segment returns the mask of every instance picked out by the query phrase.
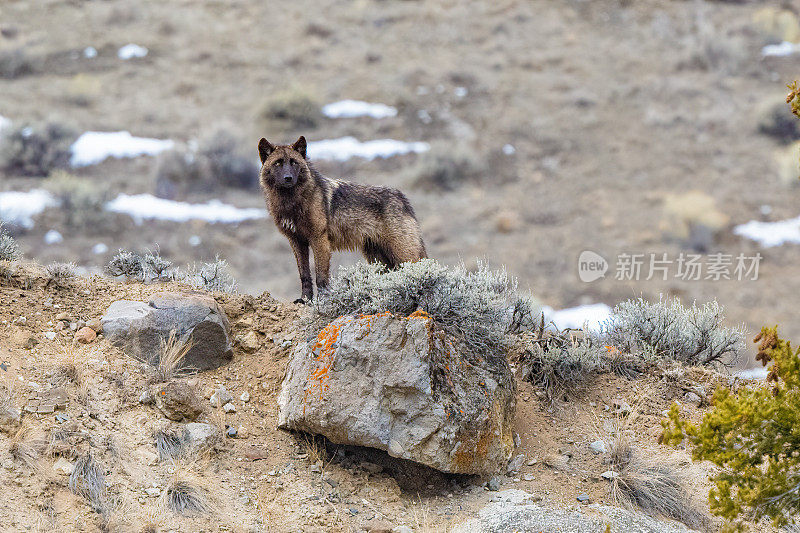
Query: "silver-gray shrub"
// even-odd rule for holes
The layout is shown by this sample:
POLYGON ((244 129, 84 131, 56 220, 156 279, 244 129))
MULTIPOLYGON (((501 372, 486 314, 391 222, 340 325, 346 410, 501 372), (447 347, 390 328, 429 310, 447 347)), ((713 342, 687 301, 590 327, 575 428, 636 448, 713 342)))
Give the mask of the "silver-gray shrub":
POLYGON ((661 299, 653 304, 641 298, 625 301, 617 305, 603 328, 602 337, 605 343, 627 353, 651 353, 660 358, 679 361, 689 365, 733 364, 743 347, 744 328, 727 328, 723 326, 723 309, 715 300, 698 307, 694 302, 689 308, 676 299, 661 299))
POLYGON ((189 269, 187 280, 194 287, 207 290, 213 292, 223 292, 228 293, 235 292, 236 288, 236 280, 230 272, 228 262, 216 256, 215 261, 203 263, 199 266, 194 266, 189 269))
POLYGON ((46 124, 24 125, 5 128, 0 135, 0 167, 9 173, 30 176, 46 177, 54 169, 64 169, 69 167, 71 153, 70 148, 77 136, 76 132, 70 128, 60 123, 51 122, 46 124))
POLYGON ((143 257, 133 252, 121 249, 117 253, 106 266, 106 272, 112 276, 119 277, 121 276, 130 279, 144 281, 145 267, 143 257))
POLYGON ((431 259, 426 259, 413 263, 405 263, 395 270, 387 270, 381 264, 361 263, 341 269, 328 288, 315 299, 308 322, 309 332, 313 336, 324 326, 342 315, 390 312, 397 315, 406 316, 420 309, 432 317, 435 326, 460 342, 463 350, 479 357, 502 356, 514 340, 514 335, 532 327, 539 314, 539 308, 533 301, 518 294, 516 281, 503 270, 490 270, 484 263, 474 272, 468 271, 463 265, 449 268, 431 259))
POLYGON ((0 261, 14 261, 19 258, 19 246, 13 237, 4 232, 2 225, 0 223, 0 261))

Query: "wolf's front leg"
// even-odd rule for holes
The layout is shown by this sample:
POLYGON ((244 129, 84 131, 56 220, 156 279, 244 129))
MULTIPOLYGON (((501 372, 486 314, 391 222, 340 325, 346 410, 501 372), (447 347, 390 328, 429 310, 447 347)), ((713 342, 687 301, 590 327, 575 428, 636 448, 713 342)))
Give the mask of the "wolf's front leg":
POLYGON ((297 303, 304 303, 313 300, 313 289, 309 259, 309 246, 308 242, 300 237, 296 236, 289 239, 293 251, 296 259, 301 283, 302 297, 294 302, 297 303))
POLYGON ((326 235, 312 241, 311 246, 314 256, 317 289, 318 293, 327 289, 329 280, 329 273, 331 253, 332 252, 330 243, 326 235))

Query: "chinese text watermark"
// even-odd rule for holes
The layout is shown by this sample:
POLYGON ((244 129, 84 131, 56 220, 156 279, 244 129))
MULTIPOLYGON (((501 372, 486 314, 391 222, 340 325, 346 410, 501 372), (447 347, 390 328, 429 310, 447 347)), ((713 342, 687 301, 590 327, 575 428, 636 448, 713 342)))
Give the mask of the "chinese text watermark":
MULTIPOLYGON (((661 280, 676 279, 686 281, 757 280, 762 257, 760 253, 752 255, 715 253, 706 255, 682 252, 671 258, 668 253, 621 253, 616 257, 614 279, 621 281, 661 280)), ((578 259, 578 277, 584 282, 591 282, 604 277, 610 268, 609 262, 598 253, 588 250, 582 252, 578 259)))

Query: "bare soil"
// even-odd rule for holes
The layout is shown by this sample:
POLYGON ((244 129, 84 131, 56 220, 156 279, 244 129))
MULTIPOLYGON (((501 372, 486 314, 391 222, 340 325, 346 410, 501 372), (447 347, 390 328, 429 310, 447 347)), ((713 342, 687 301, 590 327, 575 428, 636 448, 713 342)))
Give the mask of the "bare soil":
MULTIPOLYGON (((195 461, 159 462, 152 435, 156 430, 174 427, 154 406, 141 404, 138 398, 150 385, 148 368, 111 345, 102 335, 90 345, 75 344, 69 326, 58 332, 54 341, 46 338, 64 311, 72 321, 100 318, 110 302, 120 299, 142 300, 159 291, 188 290, 179 284, 125 284, 102 278, 76 278, 63 287, 50 286, 35 265, 26 265, 0 284, 0 359, 4 363, 0 377, 20 409, 28 397, 63 385, 69 398, 66 407, 49 414, 23 413, 23 424, 33 432, 21 442, 33 445, 36 433, 47 443, 39 459, 26 465, 11 454, 15 438, 0 432, 0 480, 10 505, 0 507, 0 520, 6 531, 143 531, 151 523, 160 531, 345 531, 407 525, 415 531, 442 531, 472 515, 497 494, 484 488, 485 478, 443 474, 372 450, 333 445, 311 437, 276 430, 276 400, 291 345, 303 336, 296 325, 303 308, 277 301, 265 293, 260 296, 216 294, 216 298, 230 318, 235 339, 255 331, 261 346, 249 353, 236 341, 233 361, 224 367, 184 378, 203 399, 204 414, 199 418, 223 430, 230 425, 239 429, 240 438, 223 438, 211 451, 195 461), (104 470, 113 506, 105 518, 92 510, 86 500, 69 492, 66 476, 52 470, 59 456, 72 461, 89 451, 104 470), (186 518, 165 508, 163 497, 148 496, 146 489, 156 487, 162 492, 176 473, 194 476, 194 482, 208 492, 214 511, 186 518), (207 398, 221 384, 233 395, 236 413, 225 414, 211 406, 207 398), (251 397, 245 404, 239 397, 245 390, 251 397), (78 370, 71 375, 63 370, 72 365, 78 370)), ((576 495, 586 492, 593 502, 612 504, 608 482, 599 476, 610 467, 587 449, 590 442, 623 436, 654 460, 680 453, 692 481, 692 498, 702 506, 707 494, 707 466, 691 466, 687 454, 657 445, 663 411, 688 390, 706 389, 705 402, 717 384, 728 384, 728 378, 702 369, 686 369, 681 376, 648 375, 632 381, 613 375, 600 375, 586 388, 550 406, 529 383, 519 383, 516 426, 525 463, 518 473, 498 476, 502 489, 521 488, 535 495, 546 506, 577 508, 576 495), (626 400, 634 410, 626 417, 614 413, 615 400, 626 400)), ((683 402, 684 414, 697 419, 703 410, 683 402)))

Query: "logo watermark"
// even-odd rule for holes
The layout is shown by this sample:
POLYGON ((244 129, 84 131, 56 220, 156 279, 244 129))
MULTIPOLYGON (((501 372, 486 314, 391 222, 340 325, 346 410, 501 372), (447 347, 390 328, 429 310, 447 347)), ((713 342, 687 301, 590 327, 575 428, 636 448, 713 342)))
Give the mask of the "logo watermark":
MULTIPOLYGON (((742 253, 737 255, 716 253, 706 255, 682 252, 672 258, 666 253, 621 253, 616 257, 614 279, 620 281, 640 281, 677 279, 685 281, 757 280, 762 257, 760 253, 749 255, 742 253)), ((604 277, 610 266, 608 261, 598 253, 586 249, 578 257, 578 274, 581 282, 592 282, 604 277)))

